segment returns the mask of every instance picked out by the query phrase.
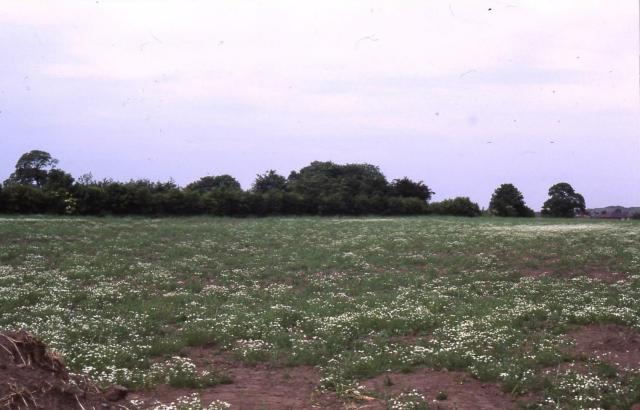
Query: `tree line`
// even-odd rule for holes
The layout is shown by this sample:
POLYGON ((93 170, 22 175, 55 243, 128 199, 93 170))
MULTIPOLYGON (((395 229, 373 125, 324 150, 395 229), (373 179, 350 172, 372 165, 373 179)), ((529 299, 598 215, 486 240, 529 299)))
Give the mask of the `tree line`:
MULTIPOLYGON (((311 215, 409 215, 432 214, 470 216, 481 215, 480 207, 467 197, 458 197, 437 202, 430 201, 434 192, 421 181, 414 181, 406 177, 389 181, 377 166, 369 164, 339 164, 316 161, 285 177, 271 170, 257 176, 250 190, 243 190, 237 180, 229 175, 205 176, 182 188, 173 182, 153 182, 145 179, 120 182, 109 179, 97 181, 89 174, 76 178, 58 167, 59 161, 46 151, 34 150, 24 154, 18 159, 14 171, 0 187, 0 212, 21 214, 40 213, 82 215, 191 215, 206 214, 224 216, 311 215)), ((584 198, 564 182, 553 186, 549 192, 550 197, 541 212, 546 215, 571 217, 584 210, 584 198)), ((534 211, 527 207, 519 190, 511 184, 502 184, 493 194, 489 210, 493 215, 529 217, 534 216, 534 211)))

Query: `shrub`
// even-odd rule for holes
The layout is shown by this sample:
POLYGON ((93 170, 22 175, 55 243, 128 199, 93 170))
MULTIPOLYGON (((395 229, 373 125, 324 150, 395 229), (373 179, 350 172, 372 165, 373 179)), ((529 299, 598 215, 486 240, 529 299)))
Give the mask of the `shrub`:
POLYGON ((468 197, 458 197, 451 199, 447 199, 440 202, 432 203, 429 208, 434 213, 444 215, 467 216, 472 217, 481 215, 480 209, 477 203, 472 202, 468 197))
POLYGON ((26 214, 37 213, 46 213, 49 209, 52 202, 57 204, 57 202, 42 190, 30 185, 25 185, 9 184, 4 187, 2 194, 4 212, 11 213, 22 213, 26 214))

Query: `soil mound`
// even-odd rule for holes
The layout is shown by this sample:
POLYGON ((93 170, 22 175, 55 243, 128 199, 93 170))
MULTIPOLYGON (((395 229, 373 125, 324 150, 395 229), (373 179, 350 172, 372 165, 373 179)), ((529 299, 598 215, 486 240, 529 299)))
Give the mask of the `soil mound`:
POLYGON ((29 333, 24 331, 16 332, 0 332, 0 409, 49 409, 53 410, 62 409, 114 409, 120 407, 117 402, 122 401, 126 393, 126 389, 116 386, 104 391, 100 389, 81 376, 70 374, 61 357, 47 348, 44 343, 29 333))

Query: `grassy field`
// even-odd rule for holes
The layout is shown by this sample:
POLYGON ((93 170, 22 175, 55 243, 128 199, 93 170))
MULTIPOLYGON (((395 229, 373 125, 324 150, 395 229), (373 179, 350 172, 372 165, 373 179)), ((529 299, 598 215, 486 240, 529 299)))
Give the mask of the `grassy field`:
POLYGON ((247 219, 193 218, 178 219, 52 218, 0 218, 0 329, 27 328, 64 355, 70 368, 87 373, 102 383, 117 382, 137 390, 162 384, 195 389, 233 381, 215 366, 205 370, 180 353, 187 346, 212 346, 247 364, 265 362, 274 366, 317 366, 321 375, 317 388, 333 391, 346 402, 373 395, 394 408, 426 408, 428 400, 414 392, 389 398, 360 386, 368 379, 381 374, 400 374, 423 368, 461 370, 481 381, 496 383, 506 394, 526 398, 520 405, 554 408, 627 408, 640 398, 638 366, 619 364, 586 352, 578 353, 569 334, 593 324, 615 324, 632 332, 640 328, 640 223, 615 221, 421 217, 409 218, 281 218, 247 219))

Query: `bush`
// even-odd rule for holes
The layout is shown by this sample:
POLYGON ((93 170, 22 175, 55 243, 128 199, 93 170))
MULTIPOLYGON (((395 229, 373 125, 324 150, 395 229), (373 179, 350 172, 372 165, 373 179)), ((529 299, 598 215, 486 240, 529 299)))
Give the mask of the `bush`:
POLYGON ((241 216, 249 214, 250 210, 248 209, 246 199, 247 195, 243 191, 231 190, 215 190, 203 196, 204 210, 211 215, 226 216, 241 216))
POLYGON ((2 200, 4 212, 11 213, 31 214, 34 213, 44 213, 48 212, 50 208, 56 208, 57 202, 54 198, 49 197, 44 191, 31 185, 24 185, 10 184, 5 186, 2 192, 2 200))
POLYGON ((432 213, 443 215, 466 216, 471 217, 482 215, 477 203, 472 202, 468 197, 458 197, 451 199, 447 199, 440 202, 432 203, 429 207, 432 213))
POLYGON ((194 215, 203 213, 206 210, 201 195, 195 192, 183 191, 176 189, 162 193, 157 194, 156 204, 158 213, 173 215, 194 215))
POLYGON ((295 193, 287 192, 282 195, 282 205, 281 210, 282 214, 291 215, 299 215, 305 213, 305 208, 304 210, 305 202, 303 196, 295 193))
POLYGON ((421 199, 413 197, 414 198, 404 197, 393 197, 388 199, 388 204, 386 208, 388 214, 395 215, 408 215, 425 214, 429 213, 429 207, 425 201, 421 199))

